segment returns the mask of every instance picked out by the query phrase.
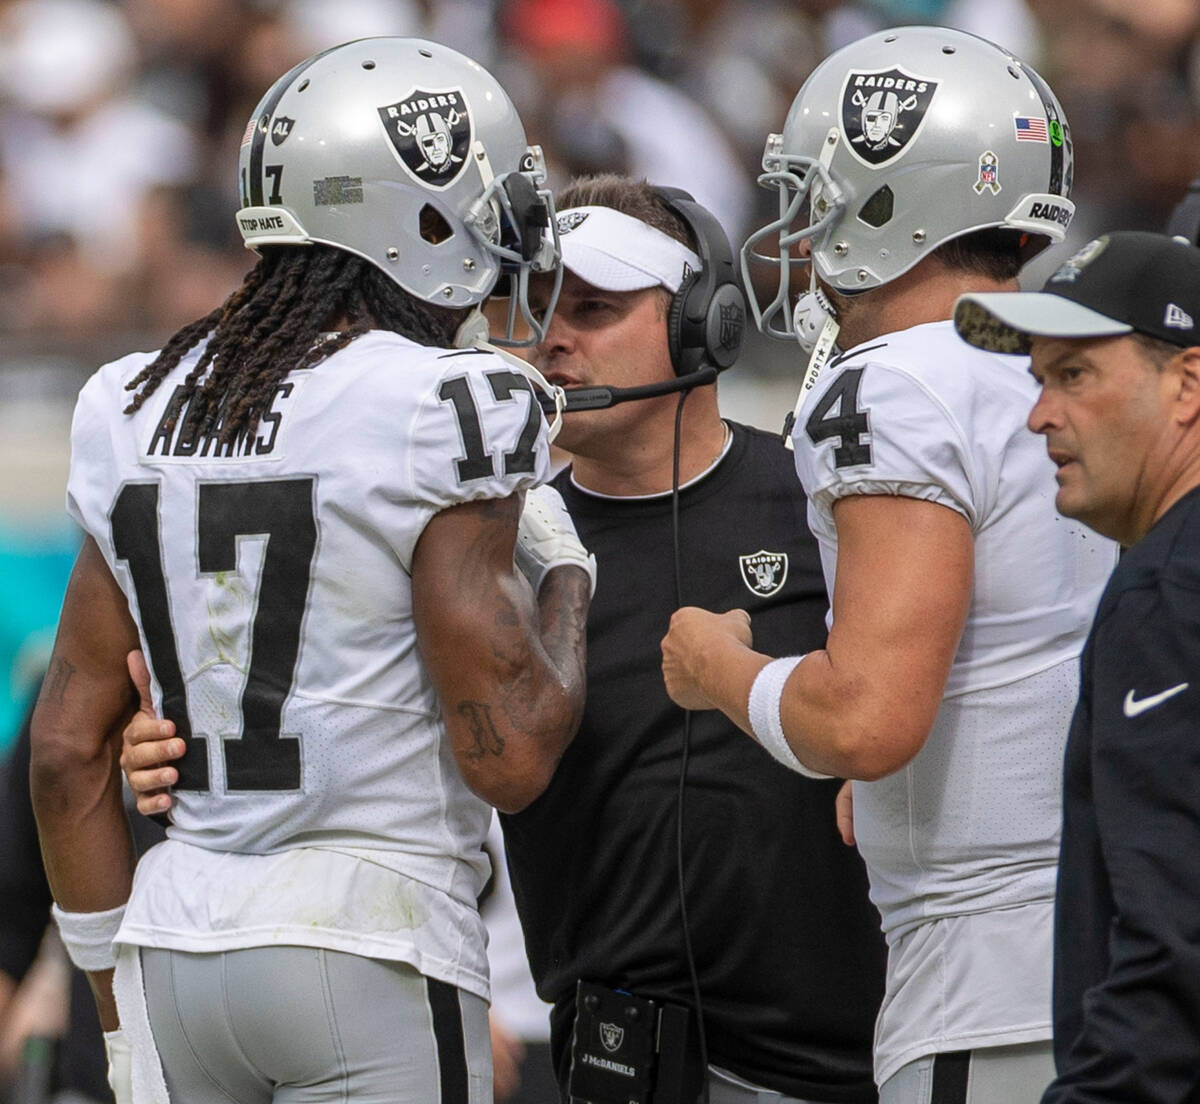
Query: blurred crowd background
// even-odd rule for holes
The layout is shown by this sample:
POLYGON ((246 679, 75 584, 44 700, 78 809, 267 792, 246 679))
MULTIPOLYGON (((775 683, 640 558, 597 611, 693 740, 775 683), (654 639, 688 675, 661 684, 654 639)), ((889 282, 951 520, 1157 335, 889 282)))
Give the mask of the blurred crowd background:
MULTIPOLYGON (((772 196, 755 186, 765 135, 781 127, 788 105, 808 73, 826 54, 880 26, 936 22, 981 34, 1033 64, 1059 93, 1074 134, 1078 217, 1067 242, 1038 261, 1026 281, 1038 284, 1070 250, 1109 228, 1161 229, 1200 171, 1200 0, 634 0, 0 0, 0 758, 11 741, 48 655, 65 581, 79 541, 63 510, 70 413, 78 388, 99 363, 134 349, 153 350, 180 325, 204 314, 235 287, 252 261, 234 230, 237 151, 250 112, 271 82, 299 59, 339 41, 376 34, 421 35, 458 48, 490 68, 513 95, 532 141, 543 144, 555 187, 579 172, 618 170, 686 188, 717 213, 735 244, 771 214, 772 196)), ((776 430, 792 403, 799 356, 753 336, 747 355, 721 382, 726 414, 776 430)), ((62 1002, 31 1000, 6 1009, 0 992, 0 1087, 23 1034, 58 1032, 35 1018, 62 1016, 62 1002)), ((54 957, 26 986, 61 992, 62 959, 54 957)))
MULTIPOLYGON (((374 34, 420 35, 442 41, 484 62, 511 92, 533 141, 543 144, 556 187, 580 171, 616 170, 687 188, 716 212, 736 244, 769 214, 770 195, 754 185, 766 133, 780 128, 792 96, 824 55, 880 26, 939 22, 990 37, 1033 64, 1057 90, 1075 135, 1078 218, 1064 252, 1103 229, 1161 227, 1200 169, 1200 4, 1195 0, 678 0, 54 0, 0 0, 0 752, 11 735, 45 657, 76 540, 61 508, 70 407, 83 379, 102 361, 133 349, 152 349, 183 323, 205 313, 235 287, 252 260, 234 230, 237 150, 250 112, 271 81, 299 59, 338 41, 374 34)), ((797 357, 757 342, 722 386, 728 413, 773 428, 782 423, 797 357)))

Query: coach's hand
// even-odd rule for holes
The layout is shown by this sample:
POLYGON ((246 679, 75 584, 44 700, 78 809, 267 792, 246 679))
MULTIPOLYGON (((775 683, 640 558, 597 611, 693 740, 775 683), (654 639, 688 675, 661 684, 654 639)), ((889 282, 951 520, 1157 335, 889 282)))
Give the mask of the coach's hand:
POLYGON ((185 742, 175 736, 174 722, 160 719, 155 712, 151 696, 150 675, 141 650, 128 653, 127 664, 131 678, 138 691, 140 699, 139 711, 124 729, 121 767, 137 799, 137 808, 144 816, 166 812, 173 805, 169 789, 178 779, 178 771, 169 763, 185 754, 185 742))
POLYGON ((596 560, 582 544, 560 494, 550 485, 541 485, 526 492, 524 508, 520 519, 514 557, 516 565, 530 582, 536 595, 547 573, 554 568, 568 565, 581 567, 589 575, 590 591, 594 595, 596 580, 596 560))

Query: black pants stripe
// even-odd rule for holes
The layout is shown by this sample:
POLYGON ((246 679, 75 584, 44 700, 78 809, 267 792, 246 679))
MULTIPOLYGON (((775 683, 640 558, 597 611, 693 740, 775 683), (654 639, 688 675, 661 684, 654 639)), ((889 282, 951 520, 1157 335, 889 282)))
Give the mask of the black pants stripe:
POLYGON ((939 1052, 934 1060, 930 1104, 966 1104, 971 1051, 939 1052))
POLYGON ((427 989, 440 1070, 440 1104, 469 1104, 469 1090, 468 1071, 461 1009, 459 1003, 459 991, 455 986, 427 977, 427 989))

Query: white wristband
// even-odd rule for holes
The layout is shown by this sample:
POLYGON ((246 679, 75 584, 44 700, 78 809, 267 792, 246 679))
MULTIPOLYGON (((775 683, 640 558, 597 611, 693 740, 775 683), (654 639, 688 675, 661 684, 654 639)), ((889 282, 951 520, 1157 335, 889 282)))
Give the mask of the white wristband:
POLYGON ((790 769, 811 778, 821 779, 832 777, 812 770, 799 761, 785 737, 781 716, 781 700, 784 687, 790 675, 805 656, 801 655, 773 660, 761 669, 751 687, 747 709, 751 728, 757 740, 772 757, 790 769))
POLYGON ((114 968, 116 960, 112 944, 121 925, 126 905, 102 912, 65 912, 54 902, 51 912, 58 927, 62 942, 72 962, 79 968, 86 971, 101 971, 114 968))

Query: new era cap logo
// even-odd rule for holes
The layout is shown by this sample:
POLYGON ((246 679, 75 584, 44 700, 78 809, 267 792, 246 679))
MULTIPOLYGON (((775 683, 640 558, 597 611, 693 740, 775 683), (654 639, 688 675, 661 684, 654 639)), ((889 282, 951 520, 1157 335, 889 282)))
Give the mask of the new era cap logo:
POLYGON ((1166 308, 1164 319, 1164 326, 1185 330, 1194 329, 1194 320, 1190 315, 1175 304, 1169 303, 1166 308))

